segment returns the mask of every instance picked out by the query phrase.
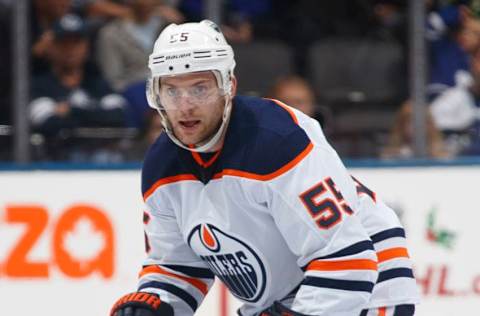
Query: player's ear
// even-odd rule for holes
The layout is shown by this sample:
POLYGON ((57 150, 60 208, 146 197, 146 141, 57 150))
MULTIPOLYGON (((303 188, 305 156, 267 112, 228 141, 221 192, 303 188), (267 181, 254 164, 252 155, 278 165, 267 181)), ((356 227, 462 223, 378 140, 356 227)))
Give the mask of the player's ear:
POLYGON ((231 77, 231 95, 232 97, 236 95, 237 89, 237 83, 238 83, 236 78, 233 74, 231 77))

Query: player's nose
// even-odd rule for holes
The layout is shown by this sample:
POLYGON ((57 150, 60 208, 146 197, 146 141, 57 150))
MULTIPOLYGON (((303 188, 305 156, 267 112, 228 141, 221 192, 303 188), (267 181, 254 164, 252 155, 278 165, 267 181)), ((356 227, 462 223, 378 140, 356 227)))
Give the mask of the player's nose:
POLYGON ((198 105, 196 105, 192 102, 189 100, 189 96, 183 95, 182 96, 178 98, 177 105, 177 109, 182 112, 190 112, 198 105))

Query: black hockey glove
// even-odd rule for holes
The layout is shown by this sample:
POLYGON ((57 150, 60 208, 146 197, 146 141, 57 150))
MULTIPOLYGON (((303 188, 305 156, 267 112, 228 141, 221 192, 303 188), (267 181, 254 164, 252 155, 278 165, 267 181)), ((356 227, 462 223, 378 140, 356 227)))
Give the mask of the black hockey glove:
POLYGON ((310 316, 308 315, 299 313, 292 310, 291 310, 279 302, 275 301, 274 304, 260 314, 260 316, 310 316))
POLYGON ((142 292, 133 292, 122 297, 115 303, 110 312, 110 316, 174 316, 174 312, 172 306, 167 303, 161 301, 157 294, 142 292))

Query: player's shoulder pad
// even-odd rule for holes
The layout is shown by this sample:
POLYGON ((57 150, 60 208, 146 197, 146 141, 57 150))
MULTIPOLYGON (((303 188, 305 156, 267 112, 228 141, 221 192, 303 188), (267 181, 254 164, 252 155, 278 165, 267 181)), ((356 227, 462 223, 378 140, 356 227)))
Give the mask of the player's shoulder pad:
POLYGON ((299 125, 293 112, 287 107, 272 100, 253 97, 246 97, 240 96, 235 98, 234 109, 230 128, 231 132, 228 146, 235 148, 235 157, 229 156, 229 165, 224 167, 265 176, 272 175, 288 165, 298 160, 308 153, 313 145, 306 133, 299 125))
POLYGON ((187 173, 184 165, 179 162, 178 155, 179 148, 167 137, 166 133, 162 133, 150 147, 148 150, 143 163, 142 172, 142 195, 145 196, 145 194, 158 180, 169 177, 187 173))

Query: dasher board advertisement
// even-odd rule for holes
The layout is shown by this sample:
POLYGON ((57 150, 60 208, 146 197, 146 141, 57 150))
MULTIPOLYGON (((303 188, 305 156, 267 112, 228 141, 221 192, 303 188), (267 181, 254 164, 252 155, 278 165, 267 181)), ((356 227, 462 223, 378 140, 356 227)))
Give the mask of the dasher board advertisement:
MULTIPOLYGON (((107 315, 112 304, 122 295, 135 290, 138 273, 145 254, 142 216, 144 209, 140 191, 140 171, 60 171, 0 172, 0 291, 2 314, 19 316, 42 315, 63 315, 67 313, 72 316, 107 315)), ((416 314, 422 316, 476 315, 480 307, 480 271, 476 251, 480 239, 479 218, 476 204, 480 167, 455 167, 403 168, 373 168, 351 169, 351 173, 397 211, 405 227, 416 276, 423 297, 416 314)), ((216 284, 195 315, 203 316, 234 316, 240 303, 216 284)))
POLYGON ((437 316, 478 315, 480 310, 480 268, 478 251, 480 238, 480 209, 478 205, 480 173, 480 166, 470 167, 448 167, 372 169, 353 169, 351 174, 360 179, 379 195, 385 202, 397 211, 405 227, 411 257, 413 261, 415 274, 422 296, 422 303, 418 305, 416 315, 425 316, 435 315, 437 316))

